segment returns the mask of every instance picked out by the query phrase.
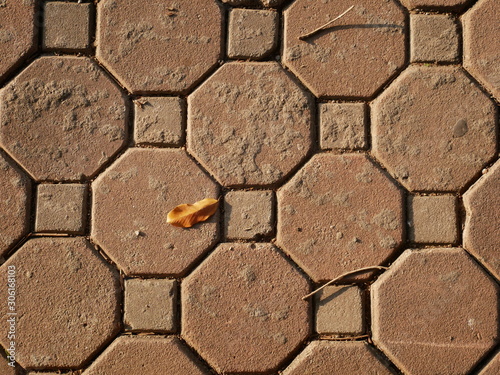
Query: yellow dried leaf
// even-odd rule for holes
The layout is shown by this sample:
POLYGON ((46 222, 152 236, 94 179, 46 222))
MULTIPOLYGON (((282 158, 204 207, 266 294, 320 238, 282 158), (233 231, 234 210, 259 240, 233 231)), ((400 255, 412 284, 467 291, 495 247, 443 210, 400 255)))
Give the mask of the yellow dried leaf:
POLYGON ((206 198, 193 204, 181 204, 170 211, 167 216, 167 223, 177 227, 187 228, 191 227, 197 223, 207 220, 210 217, 216 212, 219 204, 218 200, 210 198, 206 198))

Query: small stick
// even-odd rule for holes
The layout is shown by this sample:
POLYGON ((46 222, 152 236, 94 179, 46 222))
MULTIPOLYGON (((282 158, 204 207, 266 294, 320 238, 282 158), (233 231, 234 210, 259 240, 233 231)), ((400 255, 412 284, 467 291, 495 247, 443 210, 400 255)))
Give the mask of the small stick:
POLYGON ((325 339, 331 341, 348 341, 360 339, 369 338, 370 336, 366 334, 357 336, 349 337, 331 337, 333 336, 320 337, 320 339, 325 339))
POLYGON ((325 24, 314 30, 313 31, 303 35, 299 37, 300 40, 304 40, 314 35, 328 27, 334 22, 342 17, 354 8, 354 5, 353 5, 341 14, 325 24))

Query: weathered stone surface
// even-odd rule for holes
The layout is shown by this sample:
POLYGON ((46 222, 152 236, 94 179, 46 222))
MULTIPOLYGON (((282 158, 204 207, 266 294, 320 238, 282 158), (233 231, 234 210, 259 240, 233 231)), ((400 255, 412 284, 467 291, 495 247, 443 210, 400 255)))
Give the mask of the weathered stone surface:
POLYGON ((457 11, 463 9, 465 5, 469 4, 472 0, 400 0, 402 4, 411 10, 418 9, 435 9, 452 10, 457 11))
POLYGON ((255 244, 227 243, 221 245, 191 274, 184 281, 182 287, 182 335, 190 345, 220 373, 267 373, 276 369, 289 354, 296 349, 307 336, 310 330, 308 303, 300 299, 309 291, 308 282, 271 244, 255 244))
MULTIPOLYGON (((8 358, 4 357, 4 353, 3 352, 0 356, 0 373, 4 375, 17 375, 16 370, 17 365, 13 366, 9 365, 9 363, 13 363, 12 358, 8 358)), ((7 350, 8 348, 9 347, 5 348, 7 350)))
POLYGON ((224 3, 228 4, 232 6, 255 6, 274 7, 279 6, 290 0, 221 0, 223 4, 224 3))
POLYGON ((311 101, 309 95, 300 89, 277 63, 235 63, 224 65, 188 98, 188 149, 198 160, 205 167, 225 186, 261 185, 268 186, 278 183, 305 157, 311 145, 311 101))
POLYGON ((320 154, 314 156, 285 186, 278 191, 278 219, 277 242, 315 281, 329 280, 345 272, 382 263, 394 252, 403 239, 403 210, 402 193, 389 178, 364 155, 353 154, 348 155, 320 154))
POLYGON ((494 346, 498 339, 498 287, 464 250, 459 248, 438 248, 434 249, 407 250, 396 260, 389 271, 385 272, 371 287, 372 304, 372 339, 405 374, 447 374, 451 375, 468 373, 475 364, 494 346))
POLYGON ((495 356, 482 370, 479 374, 480 375, 496 375, 500 373, 500 352, 498 352, 495 356))
POLYGON ((458 68, 450 66, 427 67, 423 66, 411 66, 389 86, 372 104, 372 127, 373 153, 387 168, 396 179, 411 191, 458 191, 495 155, 497 138, 496 131, 496 112, 494 103, 458 68))

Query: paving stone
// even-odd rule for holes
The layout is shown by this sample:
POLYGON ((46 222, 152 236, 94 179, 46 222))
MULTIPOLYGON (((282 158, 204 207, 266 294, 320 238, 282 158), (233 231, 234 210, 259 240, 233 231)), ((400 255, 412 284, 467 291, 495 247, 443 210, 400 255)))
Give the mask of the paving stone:
POLYGON ((346 11, 350 6, 345 2, 337 1, 296 0, 284 13, 284 46, 283 61, 317 97, 370 97, 404 66, 405 60, 405 16, 401 8, 395 1, 361 0, 357 1, 353 9, 327 29, 303 40, 299 38, 317 29, 346 11))
POLYGON ((174 149, 129 149, 109 168, 93 182, 93 204, 91 237, 97 242, 114 262, 128 275, 148 275, 179 276, 186 272, 189 266, 215 244, 218 239, 218 213, 207 221, 189 229, 178 228, 165 223, 168 212, 178 205, 186 203, 194 203, 205 198, 217 198, 219 190, 217 185, 189 158, 184 150, 174 149))
POLYGON ((169 2, 159 2, 155 0, 120 0, 102 0, 97 6, 96 56, 118 80, 132 93, 158 92, 179 93, 185 94, 215 65, 220 57, 222 25, 222 12, 216 1, 196 0, 169 2))
POLYGON ((466 252, 459 248, 437 248, 433 249, 407 250, 393 264, 371 287, 372 307, 372 338, 374 342, 404 374, 445 374, 449 375, 469 373, 471 369, 497 342, 499 313, 497 305, 499 288, 466 252))
POLYGON ((412 191, 458 191, 495 155, 496 143, 496 121, 495 105, 464 73, 460 68, 449 66, 411 66, 372 103, 372 131, 373 153, 399 182, 412 191))
POLYGON ((277 46, 277 42, 279 22, 278 14, 276 11, 260 10, 235 9, 230 12, 228 43, 228 54, 229 58, 247 58, 260 59, 265 57, 272 52, 277 46))
POLYGON ((134 134, 135 142, 141 144, 153 144, 171 146, 181 146, 184 140, 185 118, 185 105, 183 100, 178 97, 143 97, 135 101, 135 119, 134 134))
POLYGON ((222 2, 228 4, 232 6, 254 6, 275 7, 279 6, 290 0, 221 0, 222 2))
POLYGON ((500 217, 498 211, 500 204, 500 161, 497 162, 469 191, 464 194, 464 203, 466 210, 466 219, 464 231, 464 247, 476 257, 500 280, 500 246, 499 242, 500 234, 500 217))
POLYGON ((402 4, 411 10, 418 9, 437 9, 457 11, 463 9, 465 5, 469 4, 472 0, 400 0, 402 4))
MULTIPOLYGON (((15 295, 16 343, 16 360, 22 367, 32 369, 55 368, 78 368, 119 331, 120 308, 119 304, 120 296, 119 274, 101 258, 88 241, 82 238, 59 238, 37 238, 28 240, 21 248, 0 267, 0 273, 7 275, 8 270, 15 266, 15 295)), ((0 305, 0 314, 5 317, 9 311, 6 303, 0 305)), ((0 342, 3 347, 8 347, 8 335, 0 335, 0 342)), ((0 297, 7 302, 7 288, 0 289, 0 297)))
POLYGON ((17 365, 13 366, 9 365, 9 363, 12 363, 11 358, 7 359, 4 355, 3 352, 0 356, 0 373, 3 375, 16 375, 16 369, 17 365))
POLYGON ((92 8, 90 3, 84 3, 48 2, 44 4, 44 28, 42 44, 44 49, 54 49, 68 51, 87 50, 90 46, 90 28, 91 22, 90 20, 92 8))
POLYGON ((410 226, 409 235, 410 240, 419 243, 456 243, 458 239, 457 206, 457 200, 455 196, 445 195, 441 196, 410 196, 408 205, 410 226))
POLYGON ((392 374, 381 361, 377 356, 375 351, 369 345, 364 342, 344 342, 314 341, 297 357, 283 373, 283 375, 337 375, 354 374, 377 375, 388 375, 392 374))
POLYGON ((311 134, 312 120, 310 96, 298 87, 285 71, 276 63, 234 63, 226 63, 188 98, 188 135, 187 143, 188 149, 204 167, 209 170, 224 186, 246 186, 250 185, 271 186, 282 180, 306 155, 311 145, 311 134))
POLYGON ((121 336, 114 341, 94 362, 88 369, 83 372, 83 375, 155 375, 159 374, 192 375, 209 375, 209 373, 200 363, 190 351, 175 337, 149 336, 121 336))
POLYGON ((271 191, 231 191, 226 194, 224 200, 225 222, 225 237, 231 239, 252 239, 271 234, 274 224, 274 193, 271 191))
POLYGON ((319 103, 320 130, 320 145, 322 149, 364 149, 367 145, 366 129, 367 119, 367 109, 365 103, 319 103))
POLYGON ((67 232, 77 234, 82 234, 85 229, 85 223, 87 214, 86 210, 87 190, 87 186, 83 184, 40 184, 37 188, 37 208, 35 226, 35 231, 40 232, 67 232))
POLYGON ((381 264, 392 255, 403 239, 403 210, 402 193, 389 178, 364 155, 338 155, 322 153, 314 156, 285 186, 278 191, 278 218, 277 243, 316 281, 329 280, 345 272, 368 266, 381 264))
POLYGON ((177 284, 175 280, 161 279, 129 279, 125 281, 125 300, 124 316, 125 328, 129 330, 156 331, 174 332, 176 328, 177 290, 177 284))
POLYGON ((36 60, 4 88, 0 94, 0 143, 31 175, 40 180, 78 180, 90 176, 120 148, 124 141, 127 117, 127 109, 124 96, 119 89, 89 57, 75 57, 45 56, 36 60))
POLYGON ((500 352, 498 352, 495 356, 483 369, 479 374, 480 375, 498 375, 500 372, 500 352))
POLYGON ((500 26, 497 15, 500 13, 500 2, 493 0, 481 0, 470 10, 462 17, 463 33, 463 59, 464 67, 469 71, 500 101, 500 67, 498 63, 500 60, 500 26))
POLYGON ((309 311, 308 303, 300 298, 309 292, 308 282, 271 244, 224 243, 220 245, 198 268, 183 281, 182 290, 182 336, 211 366, 221 373, 267 373, 276 369, 300 344, 307 336, 310 330, 309 311))
POLYGON ((441 62, 455 62, 459 57, 459 39, 457 26, 454 19, 447 15, 436 15, 412 14, 410 18, 411 41, 410 46, 411 62, 432 62, 436 61, 441 62))

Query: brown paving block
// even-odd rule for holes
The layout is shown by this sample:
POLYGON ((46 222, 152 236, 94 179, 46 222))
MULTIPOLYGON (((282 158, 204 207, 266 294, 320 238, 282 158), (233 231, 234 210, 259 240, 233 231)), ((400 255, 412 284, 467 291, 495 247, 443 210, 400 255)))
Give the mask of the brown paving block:
POLYGON ((500 278, 500 217, 499 213, 500 203, 500 161, 497 161, 495 165, 475 184, 464 195, 464 202, 466 210, 466 219, 464 231, 464 247, 480 260, 499 280, 500 278))
POLYGON ((379 265, 392 255, 403 239, 403 210, 402 193, 390 179, 364 155, 355 154, 347 155, 324 154, 316 155, 285 185, 278 192, 278 218, 277 243, 316 281, 329 280, 345 272, 368 266, 379 265))
POLYGON ((220 373, 268 373, 276 369, 291 352, 296 349, 307 336, 310 330, 309 311, 308 303, 300 298, 310 290, 307 280, 270 244, 255 244, 227 243, 221 245, 191 274, 184 281, 182 287, 182 337, 220 373))
POLYGON ((218 198, 219 188, 186 154, 184 150, 160 149, 129 149, 109 168, 94 181, 91 237, 98 243, 113 261, 128 275, 166 275, 175 276, 183 274, 191 264, 215 244, 218 238, 218 213, 207 221, 188 229, 179 228, 166 224, 167 213, 179 204, 193 203, 206 198, 218 198))
POLYGON ((225 186, 243 186, 254 185, 269 186, 279 182, 305 157, 311 145, 311 97, 301 89, 276 62, 256 63, 226 63, 188 98, 188 116, 187 143, 188 149, 202 165, 206 168, 225 186))
POLYGON ((103 0, 97 4, 97 31, 96 35, 97 57, 128 90, 134 93, 156 92, 185 93, 208 71, 215 65, 220 56, 222 25, 221 9, 215 0, 194 0, 171 2, 159 2, 155 0, 103 0))
POLYGON ((279 6, 290 0, 221 0, 222 2, 223 3, 228 4, 232 6, 255 6, 274 7, 279 6))
POLYGON ((463 51, 464 66, 469 71, 495 96, 497 100, 500 100, 500 58, 500 24, 498 21, 498 14, 500 14, 500 2, 493 0, 481 0, 470 10, 462 17, 463 31, 463 51))
POLYGON ((373 153, 399 182, 412 191, 458 191, 495 155, 497 137, 496 132, 496 112, 494 103, 468 78, 460 68, 449 66, 426 67, 422 66, 411 66, 387 88, 372 104, 372 129, 373 153))
POLYGON ((475 364, 494 346, 498 339, 498 286, 464 250, 459 248, 435 248, 437 249, 407 250, 394 263, 371 287, 372 307, 372 326, 373 342, 406 374, 444 374, 451 375, 468 373, 475 364))
MULTIPOLYGON (((41 368, 78 368, 119 331, 120 295, 119 275, 97 253, 87 240, 80 238, 35 238, 28 241, 0 267, 0 271, 4 276, 14 265, 16 272, 15 279, 15 292, 16 346, 17 351, 16 360, 25 368, 34 369, 41 368)), ((5 317, 9 311, 6 303, 0 305, 0 314, 5 317)), ((6 335, 0 335, 0 342, 5 348, 9 341, 6 335)), ((7 302, 7 288, 2 288, 0 292, 1 299, 7 302)))
POLYGON ((480 375, 498 375, 500 372, 500 352, 497 352, 497 353, 493 359, 485 366, 479 374, 480 375))
POLYGON ((411 10, 416 9, 432 9, 455 10, 461 10, 465 5, 469 4, 472 0, 400 0, 402 4, 411 10))
POLYGON ((405 64, 405 14, 395 1, 359 0, 354 4, 354 8, 344 16, 336 21, 330 28, 304 40, 298 38, 317 29, 346 11, 351 4, 341 1, 296 0, 284 13, 284 46, 283 61, 317 97, 371 97, 392 76, 405 64))
MULTIPOLYGON (((0 374, 5 375, 17 375, 16 370, 17 365, 14 363, 16 362, 11 359, 13 358, 6 358, 7 353, 5 353, 5 357, 3 352, 0 356, 0 374)), ((8 349, 10 347, 8 347, 4 349, 8 349)))
POLYGON ((120 90, 91 59, 84 57, 72 57, 46 56, 37 59, 4 88, 0 95, 0 144, 27 170, 38 180, 77 180, 90 176, 120 148, 124 141, 127 110, 124 97, 120 90))
POLYGON ((158 375, 162 374, 177 375, 208 375, 209 373, 186 347, 175 337, 149 336, 121 336, 114 341, 94 362, 88 369, 83 372, 83 375, 158 375))

